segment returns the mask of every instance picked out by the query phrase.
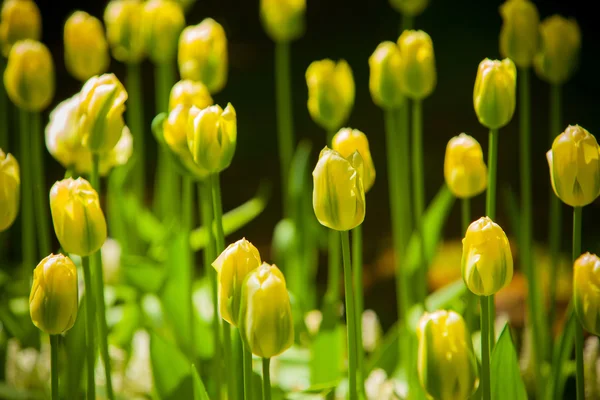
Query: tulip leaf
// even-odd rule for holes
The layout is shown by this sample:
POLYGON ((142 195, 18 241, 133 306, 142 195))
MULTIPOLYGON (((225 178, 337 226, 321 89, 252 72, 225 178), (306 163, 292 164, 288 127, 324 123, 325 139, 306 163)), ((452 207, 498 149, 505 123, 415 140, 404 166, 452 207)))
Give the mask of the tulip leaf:
POLYGON ((179 350, 176 345, 167 341, 156 333, 152 331, 150 345, 150 355, 155 387, 160 399, 167 400, 190 399, 194 398, 194 387, 192 375, 190 373, 190 362, 179 350))
POLYGON ((399 352, 398 348, 399 342, 399 335, 398 322, 392 325, 384 336, 379 345, 373 353, 368 359, 366 363, 366 369, 365 376, 367 376, 375 369, 383 369, 389 377, 393 373, 398 363, 398 358, 399 352))
POLYGON ((42 400, 47 398, 47 395, 42 391, 38 389, 22 389, 16 388, 3 382, 0 382, 0 399, 23 400, 42 400))
POLYGON ((499 400, 503 399, 524 400, 528 399, 524 383, 520 372, 516 350, 513 344, 509 325, 505 324, 497 344, 496 345, 491 356, 491 378, 492 376, 491 389, 492 399, 499 400))
POLYGON ((198 374, 196 367, 192 363, 191 370, 192 377, 193 383, 193 389, 194 395, 193 400, 210 400, 203 382, 198 374))
POLYGON ((461 300, 462 296, 466 293, 467 289, 462 277, 454 282, 447 285, 439 289, 427 297, 425 303, 427 311, 430 312, 441 309, 451 309, 459 313, 463 311, 454 305, 461 300))
POLYGON ((146 258, 132 255, 123 255, 121 261, 122 269, 126 282, 144 293, 155 293, 159 291, 163 285, 166 275, 163 266, 146 258))
POLYGON ((345 349, 345 329, 342 325, 338 325, 331 329, 324 329, 319 332, 311 344, 310 379, 311 385, 328 384, 335 382, 340 381, 342 377, 345 349))

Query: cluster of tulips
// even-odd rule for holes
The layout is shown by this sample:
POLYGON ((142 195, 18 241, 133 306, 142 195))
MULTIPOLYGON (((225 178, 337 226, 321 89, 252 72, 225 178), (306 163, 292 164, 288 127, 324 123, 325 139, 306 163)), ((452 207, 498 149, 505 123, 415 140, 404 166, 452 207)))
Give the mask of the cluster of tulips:
MULTIPOLYGON (((146 201, 146 144, 151 130, 159 146, 153 210, 161 222, 174 223, 183 236, 184 265, 173 266, 188 272, 187 303, 186 342, 176 343, 192 365, 194 399, 253 399, 253 356, 262 359, 262 396, 271 399, 270 361, 298 342, 296 297, 308 308, 313 256, 318 245, 304 211, 311 205, 290 175, 298 161, 292 118, 290 43, 304 34, 305 0, 261 0, 260 14, 265 30, 275 43, 278 139, 285 217, 275 230, 275 241, 288 226, 294 238, 281 256, 282 268, 264 262, 257 248, 245 238, 226 246, 219 174, 231 165, 235 153, 238 129, 235 107, 215 105, 212 97, 227 84, 228 50, 225 29, 212 18, 186 28, 184 4, 167 0, 110 0, 103 15, 107 33, 98 19, 80 10, 70 15, 64 26, 64 59, 68 72, 83 83, 80 91, 59 104, 51 113, 44 133, 47 150, 65 169, 65 178, 51 186, 48 205, 43 172, 40 113, 52 102, 55 89, 54 67, 49 50, 41 42, 41 14, 31 0, 5 0, 1 11, 0 40, 5 58, 4 83, 9 100, 18 108, 20 160, 0 149, 0 231, 7 230, 21 213, 22 268, 28 281, 35 263, 28 306, 33 324, 51 337, 51 398, 59 399, 59 351, 61 340, 77 321, 80 302, 85 307, 86 398, 96 399, 96 352, 99 347, 104 368, 106 398, 116 398, 112 385, 101 249, 110 232, 130 254, 144 253, 144 244, 128 234, 133 222, 113 212, 113 193, 108 193, 108 219, 101 204, 101 180, 122 168, 130 169, 128 192, 140 205, 146 201), (214 350, 210 370, 198 373, 196 344, 197 310, 194 300, 193 200, 195 183, 199 186, 199 212, 206 237, 203 254, 214 314, 211 327, 214 350), (157 115, 150 126, 144 126, 140 62, 147 56, 155 66, 157 115), (109 72, 110 54, 127 65, 125 86, 109 72), (60 248, 52 255, 48 208, 60 248), (78 287, 78 264, 82 266, 85 289, 81 302, 78 287), (175 61, 181 80, 176 82, 175 61)), ((472 101, 479 122, 490 131, 487 167, 479 141, 463 132, 448 141, 444 162, 445 194, 461 200, 464 234, 459 295, 465 298, 461 310, 428 308, 427 271, 435 243, 429 238, 425 190, 422 102, 434 92, 437 80, 433 41, 426 32, 411 29, 415 18, 427 8, 428 0, 389 0, 403 16, 403 31, 396 42, 379 43, 369 60, 372 101, 384 110, 398 317, 398 368, 406 383, 402 397, 451 400, 498 397, 503 385, 523 386, 492 374, 492 358, 496 345, 494 295, 512 282, 513 258, 507 235, 496 222, 496 179, 499 130, 509 124, 519 104, 521 200, 518 234, 521 263, 528 285, 528 321, 533 343, 534 393, 536 398, 562 398, 565 378, 564 361, 575 341, 577 398, 584 399, 583 330, 600 335, 600 258, 581 251, 582 208, 600 196, 600 148, 594 136, 577 124, 562 131, 560 92, 576 68, 581 39, 576 21, 555 15, 541 22, 534 4, 527 0, 507 0, 500 9, 503 22, 499 44, 503 60, 484 59, 477 68, 472 101), (573 208, 573 297, 562 336, 552 343, 532 251, 531 136, 529 75, 531 69, 551 85, 550 136, 553 144, 547 154, 552 191, 549 244, 553 259, 549 306, 553 310, 556 297, 556 274, 561 221, 559 200, 573 208), (473 221, 469 201, 486 192, 486 215, 473 221), (480 361, 471 336, 480 330, 480 361)), ((327 141, 314 168, 311 213, 328 231, 328 283, 323 305, 323 318, 339 319, 341 268, 343 272, 347 352, 347 396, 351 399, 367 398, 365 355, 363 347, 362 225, 366 214, 366 194, 375 184, 376 173, 366 133, 345 126, 355 101, 355 85, 351 67, 345 60, 314 61, 307 69, 308 111, 315 123, 325 130, 327 141)), ((0 147, 13 146, 0 125, 0 147)))

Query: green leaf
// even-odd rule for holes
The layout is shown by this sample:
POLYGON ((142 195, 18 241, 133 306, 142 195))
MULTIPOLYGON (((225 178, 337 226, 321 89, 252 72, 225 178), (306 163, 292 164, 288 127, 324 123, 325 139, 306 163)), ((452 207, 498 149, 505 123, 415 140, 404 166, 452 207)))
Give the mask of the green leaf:
POLYGON ((122 268, 126 282, 140 290, 143 293, 155 293, 160 290, 165 280, 165 268, 161 265, 152 261, 147 258, 143 257, 127 255, 123 255, 121 259, 122 268))
POLYGON ((452 309, 460 313, 463 311, 458 309, 456 304, 458 301, 462 305, 461 297, 465 294, 467 289, 461 277, 460 279, 439 289, 427 297, 425 304, 427 311, 432 312, 441 309, 452 309))
POLYGON ((398 347, 399 343, 398 339, 399 335, 398 323, 397 322, 392 325, 384 336, 379 345, 373 353, 367 360, 366 365, 366 377, 375 369, 381 368, 386 372, 388 376, 391 376, 395 370, 398 360, 399 351, 398 347))
POLYGON ((135 303, 129 303, 121 305, 115 306, 106 311, 108 323, 112 328, 109 337, 109 342, 121 348, 128 348, 130 345, 136 330, 141 326, 142 316, 141 310, 139 305, 135 303))
POLYGON ((190 371, 190 362, 179 350, 174 344, 167 341, 154 332, 151 332, 150 355, 155 387, 160 399, 167 400, 190 399, 194 398, 193 380, 190 371))
POLYGON ((204 385, 197 371, 196 367, 192 363, 191 369, 193 384, 193 389, 194 395, 193 400, 210 400, 210 399, 207 393, 204 385))
POLYGON ((310 375, 311 385, 328 384, 340 381, 343 375, 343 368, 345 349, 345 337, 346 333, 345 329, 342 325, 338 325, 332 329, 321 330, 314 339, 311 346, 310 375))
POLYGON ((42 400, 48 398, 41 390, 29 389, 18 389, 11 386, 3 382, 0 382, 0 399, 21 400, 42 400))
POLYGON ((491 378, 492 376, 491 389, 492 399, 500 400, 504 399, 521 400, 519 399, 527 400, 527 395, 524 383, 521 376, 516 352, 512 340, 509 326, 506 324, 503 329, 497 344, 494 348, 491 358, 491 378))

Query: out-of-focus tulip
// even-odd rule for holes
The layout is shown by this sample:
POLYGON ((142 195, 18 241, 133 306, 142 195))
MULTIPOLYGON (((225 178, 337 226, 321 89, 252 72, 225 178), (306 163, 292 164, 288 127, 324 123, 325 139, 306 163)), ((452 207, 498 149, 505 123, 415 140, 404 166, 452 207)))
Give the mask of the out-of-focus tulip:
POLYGON ((70 74, 80 81, 85 81, 91 77, 102 73, 106 71, 110 61, 108 49, 108 45, 101 22, 96 18, 83 11, 76 11, 67 20, 64 27, 64 55, 66 67, 70 74))
POLYGON ((566 82, 571 76, 575 70, 579 61, 579 55, 581 47, 581 32, 576 20, 573 17, 568 19, 558 15, 555 15, 545 19, 540 25, 541 41, 540 50, 534 60, 534 66, 538 76, 547 81, 554 84, 561 84, 566 82))
POLYGON ((379 106, 385 108, 395 108, 399 106, 403 103, 404 99, 403 91, 401 87, 402 83, 401 68, 401 59, 400 50, 396 43, 389 41, 380 43, 369 59, 370 72, 369 83, 369 87, 372 99, 379 106))
POLYGON ((480 123, 490 129, 498 129, 506 125, 512 118, 516 104, 516 77, 517 73, 515 64, 508 58, 501 61, 486 59, 479 64, 474 89, 473 98, 475 111, 480 123))
POLYGON ((363 169, 362 178, 365 192, 368 192, 374 183, 376 174, 374 164, 370 152, 368 139, 364 133, 357 129, 343 128, 332 138, 332 148, 346 158, 352 157, 353 153, 358 152, 362 158, 363 164, 363 169))
POLYGON ((421 14, 425 10, 428 5, 430 0, 389 0, 390 4, 399 12, 406 15, 411 16, 417 16, 421 14))
POLYGON ((579 320, 584 328, 589 332, 595 335, 600 335, 600 259, 594 254, 588 252, 582 255, 575 261, 574 266, 573 291, 574 307, 579 320))
POLYGON ((402 33, 398 40, 398 45, 400 49, 400 67, 399 71, 401 79, 400 87, 406 96, 415 99, 422 99, 430 95, 433 91, 436 85, 437 79, 433 46, 433 42, 428 34, 422 31, 407 30, 402 33))
POLYGON ((100 249, 107 236, 107 230, 105 218, 101 208, 97 192, 92 187, 89 182, 82 178, 75 179, 67 178, 54 184, 50 192, 50 205, 55 233, 62 247, 66 252, 84 256, 88 256, 100 249))
POLYGON ((237 326, 241 300, 242 285, 246 276, 252 271, 260 266, 262 262, 258 251, 255 246, 244 238, 232 244, 227 247, 212 264, 218 274, 218 297, 220 314, 223 319, 232 325, 237 326))
POLYGON ((417 330, 418 342, 418 371, 420 383, 430 397, 437 400, 463 400, 469 398, 477 388, 479 380, 478 379, 477 362, 470 335, 465 322, 459 314, 453 311, 438 310, 432 313, 425 313, 420 319, 417 330))
POLYGON ((19 211, 20 187, 20 173, 18 161, 10 154, 5 154, 0 148, 0 232, 9 228, 13 223, 19 211))
POLYGON ((182 79, 187 79, 204 83, 210 92, 214 94, 220 91, 226 85, 228 70, 228 62, 227 39, 225 32, 222 26, 211 18, 207 18, 197 25, 186 27, 181 34, 179 39, 178 58, 179 69, 182 79))
POLYGON ((78 284, 76 267, 69 257, 59 254, 55 255, 51 254, 42 260, 36 267, 34 271, 33 282, 29 299, 30 316, 34 325, 47 334, 55 335, 64 333, 74 325, 77 316, 78 306, 78 284))
POLYGON ((29 111, 40 111, 47 107, 51 101, 54 95, 55 85, 55 79, 54 66, 51 55, 47 47, 38 41, 28 39, 17 42, 13 45, 9 55, 7 65, 4 74, 4 83, 7 94, 11 101, 19 107, 29 111))
POLYGON ((12 47, 17 41, 28 39, 39 40, 41 36, 41 14, 35 2, 31 0, 5 0, 2 5, 0 16, 0 42, 3 56, 8 57, 12 47))
POLYGON ((240 310, 238 322, 240 332, 243 340, 254 355, 265 358, 270 358, 280 354, 293 345, 294 331, 290 300, 287 290, 284 276, 276 266, 264 263, 248 274, 242 285, 240 310))
POLYGON ((305 21, 306 0, 260 0, 260 14, 262 23, 265 30, 272 40, 279 42, 286 42, 297 39, 303 35, 305 28, 305 21))
POLYGON ((188 146, 194 161, 199 167, 211 173, 217 173, 222 171, 230 165, 235 151, 237 139, 237 126, 236 113, 234 107, 229 103, 224 110, 218 105, 208 107, 202 110, 192 107, 189 119, 189 124, 187 130, 187 136, 188 146))
POLYGON ((489 296, 496 293, 511 282, 513 274, 513 259, 508 239, 501 227, 495 223, 488 217, 482 217, 470 224, 463 242, 463 250, 461 267, 463 280, 470 291, 479 296, 489 296))
POLYGON ((365 215, 365 193, 360 171, 363 167, 363 161, 358 151, 346 159, 338 152, 325 147, 320 154, 318 162, 313 172, 313 208, 318 221, 323 225, 334 230, 343 231, 351 230, 363 222, 365 215))
POLYGON ((145 55, 145 44, 144 35, 142 27, 142 19, 144 15, 144 4, 139 0, 110 0, 105 10, 104 17, 107 33, 107 38, 110 45, 113 57, 119 61, 127 63, 137 63, 141 61, 145 55))
POLYGON ((534 57, 537 53, 539 49, 539 15, 536 7, 530 0, 507 0, 500 8, 500 13, 503 19, 503 23, 500 34, 500 52, 502 56, 512 59, 518 67, 523 68, 531 66, 534 57))
POLYGON ((145 3, 143 21, 143 30, 146 43, 146 48, 150 59, 156 63, 172 62, 176 56, 179 35, 185 26, 185 18, 182 6, 176 2, 168 0, 151 0, 145 3))
POLYGON ((336 63, 328 58, 324 60, 312 62, 309 66, 306 72, 306 80, 308 88, 308 110, 313 120, 325 129, 329 131, 334 131, 340 128, 346 121, 353 107, 355 95, 355 86, 351 68, 345 60, 341 60, 336 63))
POLYGON ((549 165, 551 182, 555 194, 566 204, 573 207, 581 207, 592 203, 600 194, 600 164, 599 157, 600 149, 595 137, 579 125, 569 126, 564 132, 556 137, 551 148, 547 153, 547 158, 549 165))
POLYGON ((120 81, 112 73, 93 77, 86 82, 79 95, 79 101, 80 127, 83 145, 93 152, 101 152, 110 150, 116 145, 122 134, 124 126, 123 113, 128 95, 120 81))
POLYGON ((462 132, 460 135, 452 138, 448 143, 446 149, 444 165, 444 175, 446 183, 451 192, 457 197, 462 198, 469 198, 477 195, 481 193, 486 189, 487 183, 487 168, 484 161, 482 149, 479 143, 472 137, 462 132))
POLYGON ((189 80, 181 80, 174 85, 170 92, 169 105, 169 109, 170 111, 180 105, 182 105, 188 109, 195 105, 198 109, 203 109, 213 104, 213 100, 208 90, 204 84, 200 82, 189 80))

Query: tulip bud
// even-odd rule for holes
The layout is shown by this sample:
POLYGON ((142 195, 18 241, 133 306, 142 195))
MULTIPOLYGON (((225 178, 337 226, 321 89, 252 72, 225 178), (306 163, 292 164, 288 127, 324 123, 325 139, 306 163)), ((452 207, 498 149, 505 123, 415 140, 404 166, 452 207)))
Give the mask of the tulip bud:
POLYGON ((473 347, 472 341, 464 320, 459 314, 453 311, 438 310, 432 313, 426 313, 420 318, 417 330, 418 342, 418 371, 420 383, 430 397, 437 400, 461 400, 468 399, 475 391, 479 383, 476 358, 473 347))
POLYGON ((0 148, 0 232, 9 228, 13 223, 19 211, 20 185, 20 173, 18 161, 10 154, 5 154, 0 148))
POLYGON ((539 15, 536 7, 530 0, 507 0, 500 8, 500 13, 503 19, 503 23, 500 35, 500 52, 502 56, 512 59, 517 66, 521 68, 525 68, 531 66, 534 57, 538 51, 539 47, 539 15))
POLYGON ((79 95, 79 101, 80 127, 83 145, 93 152, 101 152, 110 150, 116 145, 120 138, 124 127, 123 113, 125 109, 125 102, 128 96, 121 82, 112 73, 93 77, 86 82, 79 95))
POLYGON ((337 64, 328 58, 324 60, 312 62, 309 66, 306 72, 306 78, 308 89, 308 109, 311 116, 314 121, 328 131, 334 131, 340 128, 347 120, 354 103, 355 93, 355 85, 351 68, 345 60, 340 60, 337 64))
POLYGON ((261 265, 261 260, 260 255, 255 246, 244 238, 227 247, 212 264, 218 274, 218 297, 220 314, 223 319, 232 325, 237 326, 241 300, 242 285, 246 276, 261 265))
POLYGON ((558 15, 555 15, 546 19, 540 24, 541 39, 541 48, 534 60, 535 69, 538 75, 543 79, 554 84, 560 84, 564 83, 569 79, 576 68, 579 60, 579 55, 581 47, 581 31, 575 19, 571 18, 567 19, 558 15))
POLYGON ((511 282, 513 274, 513 259, 508 239, 501 227, 495 223, 488 217, 483 217, 471 223, 463 240, 463 249, 461 267, 463 280, 471 292, 480 296, 489 296, 496 293, 511 282))
POLYGON ((592 203, 600 194, 600 166, 599 157, 600 149, 594 136, 578 125, 569 127, 554 140, 551 150, 546 154, 550 170, 550 176, 553 189, 556 195, 566 204, 573 207, 581 207, 592 203))
POLYGON ((203 82, 211 93, 217 93, 225 86, 227 78, 228 68, 228 63, 227 40, 225 32, 222 26, 211 18, 207 18, 197 25, 186 27, 181 34, 179 40, 179 44, 178 61, 180 73, 182 79, 186 79, 203 82))
POLYGON ((56 335, 66 332, 74 325, 77 316, 78 306, 78 289, 77 270, 75 265, 70 258, 61 254, 51 254, 41 261, 34 270, 33 282, 29 299, 30 316, 34 325, 47 334, 56 335))
POLYGON ((54 184, 50 192, 50 206, 55 232, 61 246, 66 252, 84 256, 88 256, 99 250, 106 239, 107 235, 106 221, 100 205, 98 194, 85 179, 79 178, 75 180, 68 178, 54 184))
POLYGON ((146 48, 150 59, 156 63, 172 62, 176 57, 178 37, 185 26, 185 18, 182 6, 176 2, 165 0, 151 0, 145 3, 142 28, 146 42, 146 48))
POLYGON ((12 47, 17 41, 28 39, 39 40, 41 36, 41 14, 35 2, 30 0, 5 0, 2 5, 0 16, 0 43, 2 47, 2 56, 8 57, 12 47))
POLYGON ((54 66, 50 52, 44 44, 36 41, 27 39, 16 43, 12 47, 4 74, 4 83, 8 97, 14 104, 23 109, 30 111, 40 111, 47 107, 54 96, 55 82, 54 66))
POLYGON ((144 6, 142 2, 138 0, 110 0, 106 8, 104 15, 104 20, 107 31, 107 38, 110 45, 113 56, 119 61, 127 63, 137 63, 141 61, 145 54, 145 45, 144 36, 142 28, 142 20, 144 13, 144 6))
POLYGON ((276 266, 265 263, 248 274, 242 285, 240 310, 238 320, 239 330, 243 340, 253 354, 260 357, 269 358, 281 354, 293 344, 294 338, 294 328, 290 300, 287 290, 284 276, 276 266))
POLYGON ((468 198, 473 197, 481 193, 486 189, 487 183, 487 168, 484 162, 482 149, 479 143, 472 137, 462 132, 460 135, 452 138, 448 143, 446 149, 444 165, 444 175, 446 183, 451 192, 457 197, 462 198, 468 198))
POLYGON ((516 102, 516 68, 514 64, 510 59, 507 58, 501 61, 486 59, 482 61, 479 65, 473 93, 474 108, 480 123, 490 129, 498 129, 509 123, 514 113, 516 102))
POLYGON ((400 87, 406 96, 415 99, 422 99, 430 95, 433 91, 436 85, 436 74, 435 59, 432 40, 428 34, 422 31, 417 31, 410 30, 402 32, 398 40, 398 45, 400 49, 400 65, 399 72, 401 79, 400 87))
POLYGON ((429 0, 389 0, 392 7, 396 9, 399 12, 408 16, 417 16, 421 14, 429 4, 429 0))
POLYGON ((388 41, 380 43, 369 59, 370 72, 369 85, 370 92, 374 102, 380 107, 389 108, 395 108, 401 105, 404 100, 403 91, 401 87, 402 81, 402 76, 400 75, 401 65, 401 61, 400 48, 393 42, 388 41))
POLYGON ((305 29, 305 22, 304 24, 306 5, 306 0, 260 0, 260 15, 263 26, 268 35, 276 42, 288 42, 302 36, 305 29))
POLYGON ((325 147, 320 154, 318 162, 313 172, 313 208, 318 221, 323 225, 334 230, 343 231, 351 230, 363 222, 365 214, 365 194, 360 171, 363 163, 359 152, 354 152, 350 157, 345 158, 336 151, 325 147))
POLYGON ((574 303, 574 308, 578 318, 585 330, 595 335, 600 335, 600 260, 597 255, 588 252, 580 256, 574 263, 573 294, 574 303))
POLYGON ((217 173, 222 171, 230 165, 235 152, 237 137, 237 129, 236 112, 230 102, 224 110, 218 105, 208 107, 202 110, 192 106, 192 113, 189 119, 189 124, 187 130, 187 138, 188 146, 194 161, 199 167, 206 170, 211 173, 217 173), (196 111, 197 115, 193 116, 196 111))
POLYGON ((203 109, 213 104, 213 100, 205 85, 203 83, 190 80, 181 80, 174 85, 170 92, 169 105, 169 110, 172 110, 179 105, 183 105, 184 107, 190 109, 193 105, 200 109, 203 109))
POLYGON ((356 152, 360 153, 363 163, 363 169, 362 178, 365 192, 368 192, 373 185, 375 180, 375 169, 371 155, 368 140, 365 134, 358 129, 343 128, 332 138, 332 148, 339 153, 345 158, 349 158, 356 152))
POLYGON ((110 60, 108 50, 108 44, 106 40, 101 22, 96 18, 83 11, 75 11, 68 19, 64 27, 64 55, 66 67, 70 74, 80 81, 85 81, 91 77, 102 73, 107 70, 110 60))

